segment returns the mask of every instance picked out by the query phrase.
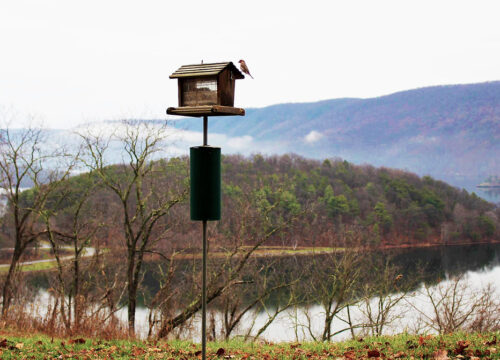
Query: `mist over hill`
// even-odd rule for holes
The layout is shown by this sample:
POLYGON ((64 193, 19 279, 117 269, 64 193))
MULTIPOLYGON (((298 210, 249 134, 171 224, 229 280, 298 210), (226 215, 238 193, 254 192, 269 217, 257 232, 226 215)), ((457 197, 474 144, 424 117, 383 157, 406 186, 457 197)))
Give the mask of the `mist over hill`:
MULTIPOLYGON (((500 191, 480 189, 475 186, 491 176, 500 175, 500 81, 476 84, 440 86, 410 90, 376 98, 364 99, 349 98, 328 100, 311 103, 280 104, 262 108, 248 108, 244 117, 209 117, 209 144, 222 147, 223 154, 278 154, 293 153, 313 159, 341 158, 355 164, 367 164, 407 170, 421 176, 428 175, 460 188, 475 192, 489 201, 500 202, 500 191)), ((169 118, 169 134, 163 151, 156 154, 157 158, 189 154, 189 147, 202 144, 202 122, 200 118, 175 118, 169 118)), ((105 121, 82 125, 72 130, 47 130, 44 146, 50 148, 77 145, 81 139, 77 133, 88 131, 105 134, 118 133, 124 130, 119 121, 105 121)), ((111 142, 108 163, 126 162, 121 144, 111 142)), ((137 119, 138 122, 147 123, 151 126, 162 126, 164 120, 151 120, 137 119)))
MULTIPOLYGON (((500 201, 494 193, 489 195, 474 187, 490 175, 500 174, 500 81, 477 84, 438 86, 405 91, 370 99, 345 98, 309 103, 282 104, 256 109, 246 109, 246 117, 214 117, 209 119, 209 132, 225 134, 230 137, 244 139, 248 147, 240 152, 286 153, 291 152, 313 158, 339 157, 358 164, 367 163, 374 165, 405 169, 421 175, 429 175, 478 193, 494 201, 500 201)), ((176 121, 176 127, 194 131, 201 131, 201 122, 198 118, 176 121)))

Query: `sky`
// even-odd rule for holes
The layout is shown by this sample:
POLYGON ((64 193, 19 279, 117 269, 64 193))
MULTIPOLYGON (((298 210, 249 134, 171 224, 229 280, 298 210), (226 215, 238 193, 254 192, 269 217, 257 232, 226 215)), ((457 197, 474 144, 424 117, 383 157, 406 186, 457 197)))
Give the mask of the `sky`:
POLYGON ((125 118, 166 118, 165 108, 177 105, 177 83, 168 76, 183 64, 246 60, 254 79, 237 80, 235 106, 247 108, 290 102, 306 102, 345 97, 375 97, 398 91, 428 86, 500 80, 500 0, 421 0, 417 1, 395 0, 360 1, 356 0, 248 1, 84 0, 0 0, 0 114, 7 109, 15 109, 21 119, 32 115, 51 128, 71 128, 79 124, 125 118))

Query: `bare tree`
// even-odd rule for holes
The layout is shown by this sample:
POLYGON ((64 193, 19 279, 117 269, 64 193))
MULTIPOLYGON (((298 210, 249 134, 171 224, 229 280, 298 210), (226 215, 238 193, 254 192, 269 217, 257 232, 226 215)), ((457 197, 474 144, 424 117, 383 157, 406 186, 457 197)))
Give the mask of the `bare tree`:
MULTIPOLYGON (((260 310, 266 313, 267 317, 264 323, 257 330, 253 336, 253 338, 258 339, 269 327, 278 317, 282 313, 293 307, 298 306, 301 302, 301 298, 296 294, 295 284, 287 284, 287 295, 283 302, 279 302, 279 303, 271 307, 266 305, 263 298, 260 302, 260 310)), ((254 321, 251 327, 245 336, 245 340, 249 338, 254 327, 254 321)))
POLYGON ((177 264, 176 259, 176 251, 169 256, 159 253, 163 261, 167 264, 165 268, 162 265, 158 266, 159 280, 160 289, 154 294, 149 302, 145 301, 149 311, 148 318, 149 329, 148 330, 148 338, 152 337, 155 329, 161 324, 161 315, 169 313, 177 306, 176 302, 182 289, 181 287, 175 287, 173 283, 177 264))
POLYGON ((85 162, 87 167, 99 177, 105 186, 113 192, 121 205, 122 231, 127 253, 127 282, 128 320, 129 336, 135 336, 135 317, 137 293, 142 276, 141 272, 145 254, 154 250, 155 245, 166 237, 169 227, 165 220, 171 208, 185 199, 187 195, 187 188, 181 177, 186 177, 187 171, 175 177, 175 182, 168 184, 161 183, 160 179, 166 177, 160 176, 166 171, 179 171, 179 169, 169 169, 164 167, 158 162, 153 161, 156 155, 164 149, 167 132, 166 122, 160 125, 133 121, 123 121, 113 134, 104 135, 91 133, 81 134, 86 150, 85 162), (123 146, 124 153, 124 164, 110 167, 105 156, 111 143, 117 143, 123 146))
POLYGON ((496 330, 499 326, 498 315, 500 311, 500 304, 496 298, 496 293, 494 288, 490 284, 480 289, 474 289, 464 276, 458 276, 442 283, 436 286, 432 286, 425 284, 419 295, 428 300, 427 304, 418 305, 410 299, 408 303, 420 316, 420 320, 424 323, 426 327, 441 333, 451 333, 460 330, 475 329, 473 330, 487 329, 496 330))
POLYGON ((500 300, 498 297, 498 293, 495 287, 491 284, 487 284, 481 291, 481 301, 476 309, 474 316, 466 325, 465 330, 469 332, 474 332, 483 333, 496 331, 500 331, 500 300))
POLYGON ((35 243, 46 232, 40 221, 40 216, 43 212, 48 198, 69 175, 75 163, 63 164, 68 157, 63 151, 49 152, 42 149, 43 137, 43 129, 29 126, 23 129, 10 129, 7 125, 0 130, 0 185, 8 201, 5 229, 9 238, 12 239, 14 249, 8 272, 3 283, 2 294, 2 317, 5 318, 11 302, 13 285, 12 280, 20 260, 27 247, 35 243), (56 159, 63 172, 49 167, 54 166, 56 159))
MULTIPOLYGON (((228 222, 221 222, 219 226, 224 227, 218 229, 218 243, 223 244, 219 250, 225 253, 223 262, 215 267, 211 274, 207 288, 207 303, 210 303, 221 296, 235 285, 240 285, 245 282, 242 278, 242 273, 257 250, 268 240, 282 236, 290 230, 295 222, 303 213, 292 213, 286 209, 287 186, 291 185, 279 180, 264 192, 260 189, 256 190, 247 183, 248 189, 241 189, 241 193, 236 199, 233 209, 237 215, 232 217, 228 222)), ((172 316, 165 316, 158 334, 160 338, 167 336, 170 332, 183 324, 190 319, 201 309, 202 303, 201 296, 197 296, 190 304, 172 316)), ((236 323, 237 315, 230 323, 236 323)), ((209 233, 209 243, 211 242, 209 233)))
POLYGON ((98 180, 91 172, 78 177, 77 181, 67 181, 62 184, 55 195, 51 196, 48 207, 42 214, 42 218, 45 224, 48 239, 51 245, 57 266, 57 291, 60 298, 60 312, 64 323, 67 330, 78 330, 81 320, 85 297, 82 291, 83 272, 82 265, 84 255, 99 256, 98 241, 95 241, 97 233, 103 225, 100 221, 103 217, 91 203, 92 199, 91 195, 99 190, 98 180), (71 253, 71 267, 65 266, 63 254, 67 255, 68 249, 71 253), (69 282, 65 279, 69 277, 69 282))
MULTIPOLYGON (((257 261, 259 258, 254 258, 247 266, 247 273, 242 277, 246 280, 241 281, 234 290, 225 292, 220 298, 223 320, 222 334, 227 341, 242 322, 243 318, 253 310, 254 315, 263 311, 267 313, 268 317, 267 321, 257 331, 256 337, 260 336, 275 319, 281 313, 293 305, 296 301, 293 285, 300 279, 300 270, 293 280, 286 279, 284 275, 276 270, 280 268, 278 261, 281 259, 260 259, 264 261, 257 261), (286 292, 285 299, 278 298, 278 302, 270 306, 266 303, 271 297, 279 292, 286 292)), ((252 325, 247 331, 246 337, 249 337, 253 327, 252 325)))
POLYGON ((321 334, 316 333, 313 328, 313 320, 307 310, 304 314, 307 320, 306 328, 310 336, 315 340, 330 341, 332 337, 345 331, 351 330, 354 325, 350 321, 340 317, 343 310, 349 311, 349 306, 355 304, 358 300, 355 292, 362 269, 363 257, 363 253, 360 249, 360 234, 356 231, 347 231, 334 240, 333 238, 332 244, 335 249, 333 253, 322 255, 315 255, 312 260, 310 266, 310 273, 311 279, 308 292, 310 295, 308 301, 319 304, 322 308, 324 315, 324 322, 321 334), (335 319, 339 320, 343 323, 347 326, 337 331, 333 331, 333 323, 335 319))
POLYGON ((358 307, 363 317, 362 322, 364 328, 370 332, 372 336, 382 336, 384 328, 401 318, 403 315, 401 311, 397 311, 398 306, 408 294, 412 285, 416 284, 416 279, 411 280, 406 279, 400 274, 395 266, 391 264, 390 259, 381 259, 378 257, 369 264, 369 273, 375 275, 363 283, 362 292, 362 299, 358 305, 358 307))

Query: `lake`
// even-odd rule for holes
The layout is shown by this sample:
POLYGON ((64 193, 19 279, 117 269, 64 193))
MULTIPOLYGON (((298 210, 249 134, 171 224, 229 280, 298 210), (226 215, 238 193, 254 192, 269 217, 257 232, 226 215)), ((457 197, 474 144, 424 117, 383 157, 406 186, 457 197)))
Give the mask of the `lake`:
MULTIPOLYGON (((373 258, 390 259, 397 266, 403 281, 410 281, 414 278, 419 280, 413 283, 406 296, 396 304, 389 314, 392 321, 383 328, 383 334, 420 331, 433 332, 433 328, 425 325, 425 317, 432 313, 431 301, 424 291, 438 292, 453 283, 453 277, 465 277, 459 286, 466 286, 466 296, 472 296, 479 293, 481 288, 489 284, 495 285, 496 298, 500 298, 500 244, 486 244, 470 246, 447 246, 418 248, 373 252, 373 258)), ((323 307, 310 299, 299 306, 292 307, 280 313, 259 337, 271 341, 297 341, 312 340, 313 336, 320 337, 325 321, 325 313, 323 307)), ((264 308, 268 311, 249 311, 243 318, 240 325, 233 331, 232 336, 243 336, 249 333, 251 338, 266 322, 270 313, 276 308, 281 298, 287 295, 279 292, 265 300, 264 308)), ((273 260, 274 271, 290 279, 302 269, 307 269, 312 260, 310 256, 290 257, 273 260)), ((348 315, 346 310, 339 313, 339 318, 346 319, 349 315, 353 323, 361 323, 366 320, 366 305, 376 308, 379 298, 373 297, 359 306, 352 306, 348 315)), ((223 322, 223 313, 221 304, 213 303, 208 306, 209 315, 208 326, 214 325, 215 332, 220 333, 223 322)), ((146 337, 148 330, 148 309, 139 305, 136 316, 136 327, 139 337, 146 337)), ((179 337, 199 341, 201 324, 199 315, 191 322, 189 327, 178 333, 179 337)), ((153 276, 145 276, 145 288, 154 293, 159 285, 153 276)), ((311 277, 303 276, 300 280, 298 294, 306 292, 308 284, 312 281, 311 277)), ((336 318, 332 323, 332 333, 346 329, 346 323, 336 318)), ((41 290, 37 302, 48 303, 47 291, 41 290)), ((351 336, 350 331, 343 331, 331 339, 338 340, 351 336)), ((126 324, 127 312, 125 307, 117 315, 126 324)), ((240 288, 234 291, 258 291, 251 289, 254 284, 249 284, 247 289, 240 288)), ((387 295, 392 299, 398 298, 398 292, 387 295)), ((358 328, 355 335, 363 335, 363 328, 358 328)), ((373 274, 362 274, 369 281, 373 274)), ((272 287, 272 280, 270 276, 268 285, 272 287)), ((325 262, 326 272, 328 274, 328 267, 325 262)), ((149 264, 152 268, 157 264, 149 264)))
MULTIPOLYGON (((488 284, 495 284, 497 293, 500 288, 500 244, 488 244, 488 245, 432 247, 387 251, 375 253, 377 257, 390 257, 399 268, 404 278, 411 278, 417 271, 422 273, 422 282, 418 283, 407 298, 400 302, 392 311, 393 322, 385 328, 384 333, 398 333, 406 330, 415 331, 419 321, 417 307, 424 313, 431 311, 429 300, 423 293, 425 283, 433 291, 448 285, 453 277, 464 276, 463 284, 467 283, 470 287, 466 290, 477 293, 479 288, 488 284)), ((311 340, 310 327, 314 335, 320 334, 325 317, 323 308, 317 304, 308 304, 296 308, 292 308, 280 314, 260 336, 269 341, 296 341, 311 340)), ((251 312, 244 316, 242 324, 232 335, 246 335, 252 326, 253 334, 267 321, 268 315, 265 311, 251 312)), ((147 309, 141 307, 138 311, 138 330, 142 335, 146 334, 147 324, 147 309)), ((193 324, 193 330, 184 332, 181 336, 199 341, 200 318, 196 318, 193 324)), ((216 331, 221 331, 220 326, 223 322, 223 313, 215 306, 209 306, 214 320, 216 331)), ((341 321, 332 321, 333 332, 340 331, 347 325, 341 321)), ((354 306, 351 310, 351 317, 360 320, 363 316, 361 310, 354 306)), ((302 257, 298 264, 300 268, 305 268, 309 257, 302 257)), ((287 272, 288 262, 294 262, 290 259, 280 263, 283 271, 287 272)), ((340 339, 350 336, 350 332, 346 331, 333 338, 340 339)), ((270 299, 268 304, 270 313, 273 309, 273 299, 270 299)), ((121 318, 126 321, 126 311, 122 311, 121 318)), ((346 311, 340 313, 340 317, 346 318, 346 311)), ((376 302, 375 297, 371 302, 376 302)))

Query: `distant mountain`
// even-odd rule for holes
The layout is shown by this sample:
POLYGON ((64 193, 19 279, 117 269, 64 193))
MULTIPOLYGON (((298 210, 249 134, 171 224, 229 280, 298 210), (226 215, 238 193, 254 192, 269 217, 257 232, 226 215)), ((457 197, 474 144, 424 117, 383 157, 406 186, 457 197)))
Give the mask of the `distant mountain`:
MULTIPOLYGON (((275 154, 294 153, 310 158, 321 159, 338 157, 353 163, 404 169, 422 175, 430 175, 435 178, 474 192, 490 201, 500 202, 500 192, 475 187, 491 176, 500 176, 500 81, 479 84, 441 86, 416 89, 370 99, 346 98, 307 103, 280 104, 262 108, 248 108, 244 117, 211 117, 209 121, 209 144, 222 147, 223 154, 275 154)), ((170 122, 171 130, 163 152, 158 153, 157 158, 189 153, 189 146, 201 145, 202 141, 202 121, 198 118, 178 118, 170 122)), ((44 146, 51 148, 76 145, 80 139, 74 132, 90 131, 104 134, 123 133, 124 129, 119 121, 107 121, 87 124, 71 130, 48 130, 44 146)), ((126 161, 121 144, 111 143, 108 155, 109 164, 126 161)), ((141 123, 159 126, 165 121, 137 119, 141 123)))
MULTIPOLYGON (((346 98, 309 103, 282 104, 256 109, 247 109, 246 117, 212 117, 209 122, 209 132, 221 133, 231 137, 245 137, 249 147, 246 152, 286 153, 291 152, 314 158, 339 157, 358 164, 367 163, 375 165, 406 169, 421 175, 427 174, 455 185, 472 190, 488 176, 500 174, 500 81, 486 83, 429 87, 400 92, 385 96, 367 99, 346 98)), ((178 127, 201 132, 201 121, 197 119, 188 119, 176 122, 178 127)))

